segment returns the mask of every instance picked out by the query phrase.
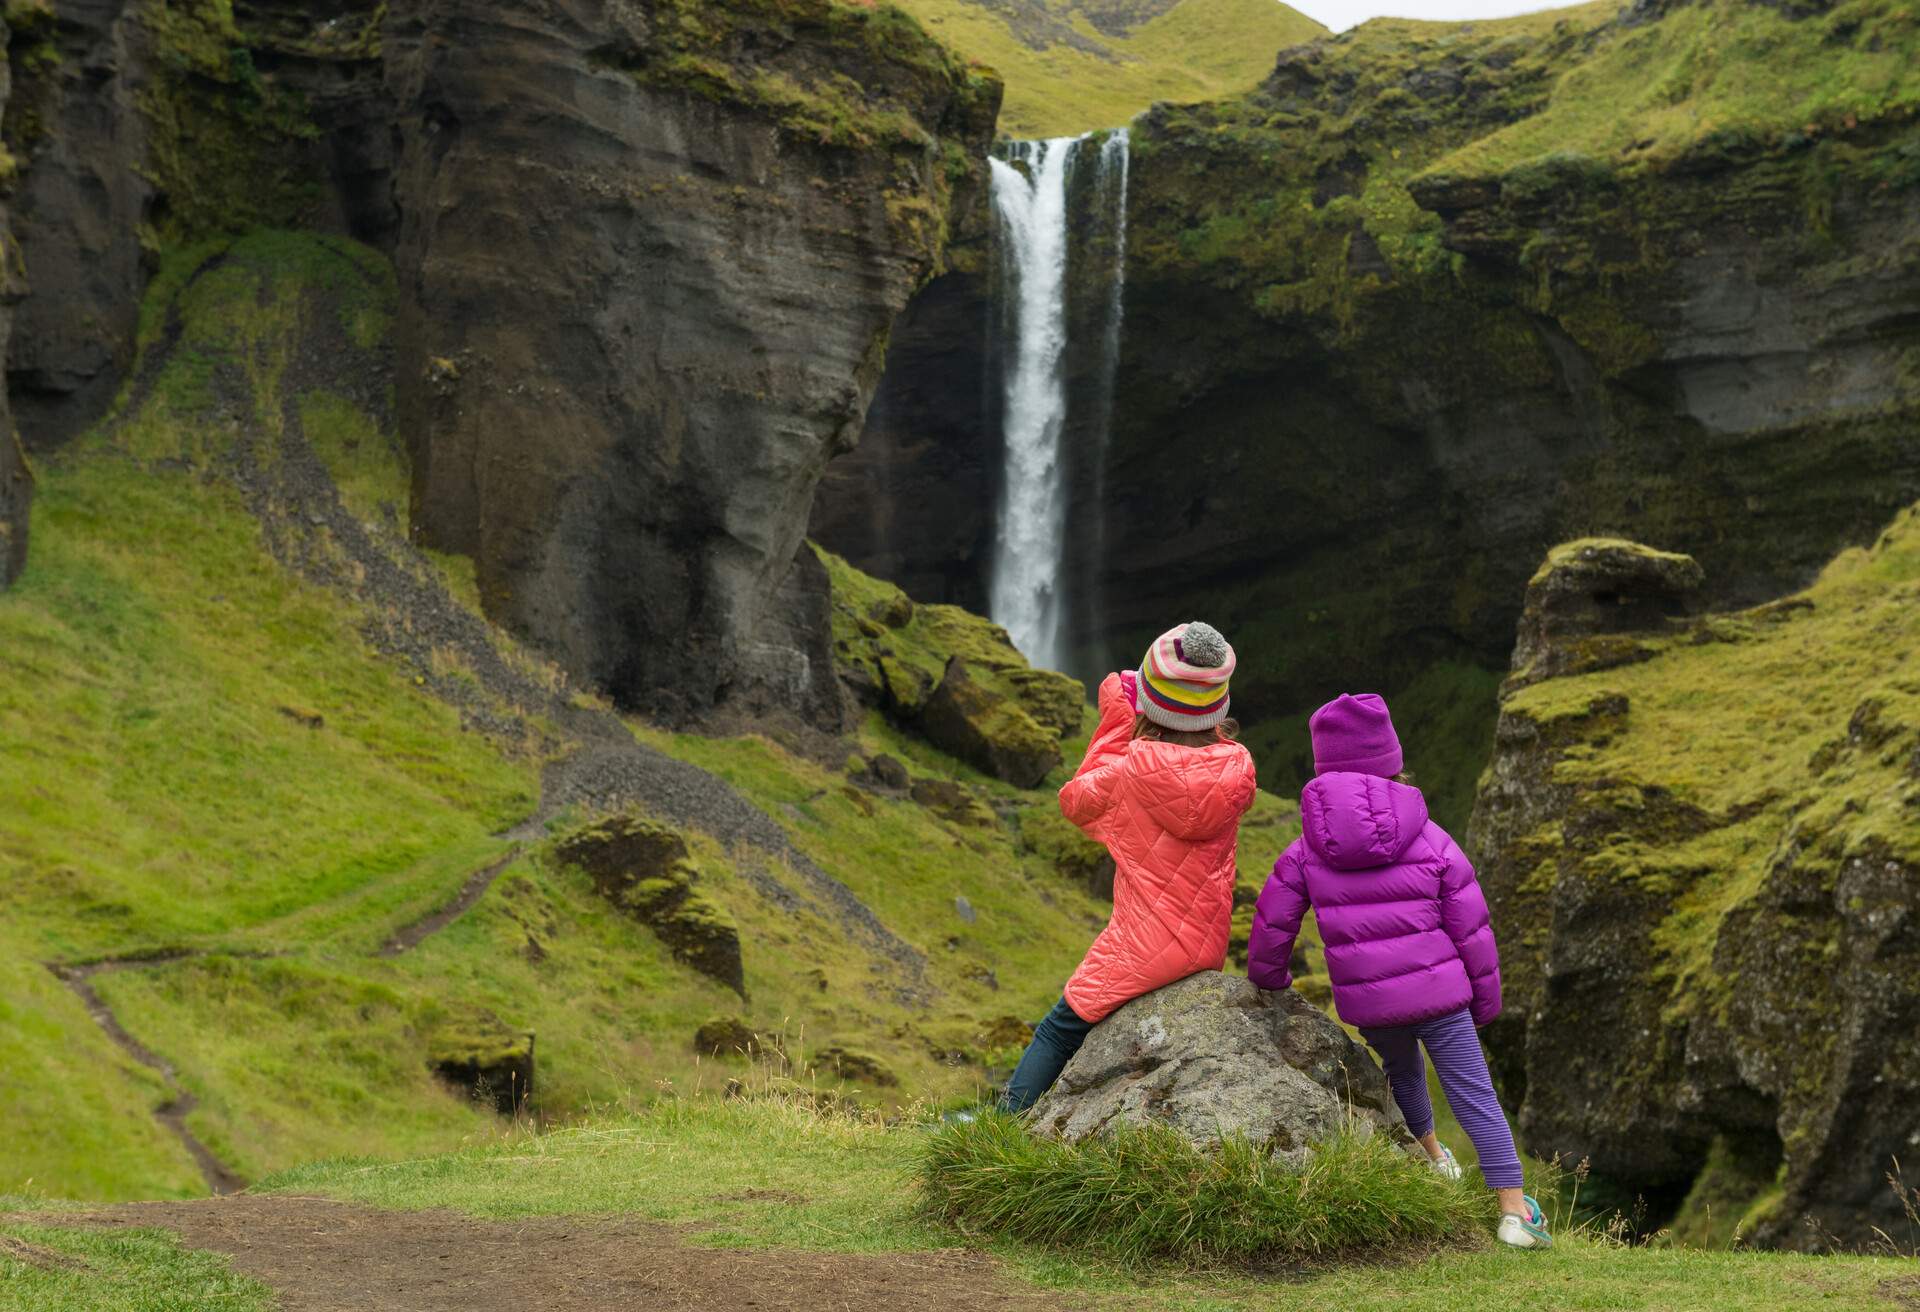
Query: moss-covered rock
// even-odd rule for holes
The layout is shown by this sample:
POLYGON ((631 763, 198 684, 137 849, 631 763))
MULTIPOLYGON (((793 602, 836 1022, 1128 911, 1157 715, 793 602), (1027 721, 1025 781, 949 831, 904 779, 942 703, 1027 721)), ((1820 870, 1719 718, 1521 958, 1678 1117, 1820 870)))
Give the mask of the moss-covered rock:
MULTIPOLYGON (((1599 563, 1654 587, 1649 603, 1626 605, 1654 627, 1609 636, 1633 643, 1631 663, 1565 661, 1561 653, 1591 639, 1554 632, 1515 654, 1520 679, 1504 693, 1494 760, 1483 780, 1469 839, 1493 905, 1502 951, 1508 1009, 1485 1033, 1506 1095, 1520 1103, 1520 1125, 1532 1151, 1590 1158, 1597 1178, 1691 1234, 1725 1223, 1735 1194, 1745 1236, 1767 1245, 1866 1244, 1905 1220, 1884 1176, 1920 1131, 1920 792, 1920 506, 1902 513, 1871 547, 1842 553, 1806 592, 1743 611, 1674 618, 1670 585, 1695 579, 1691 564, 1625 544, 1576 544, 1552 554, 1535 587, 1583 610, 1599 563)), ((1537 595, 1529 614, 1554 611, 1537 595)))
POLYGON ((428 1038, 427 1064, 438 1078, 477 1102, 487 1104, 503 1115, 513 1115, 524 1109, 533 1095, 535 1071, 535 1035, 514 1031, 489 1014, 481 1014, 457 1023, 449 1022, 434 1031, 428 1038))
POLYGON ((1095 897, 1112 898, 1115 863, 1104 845, 1088 839, 1080 828, 1062 816, 1055 801, 1051 798, 1021 810, 1019 820, 1019 833, 1021 846, 1038 856, 1065 878, 1082 886, 1095 897))
POLYGON ((870 577, 832 553, 815 548, 832 587, 834 652, 842 680, 858 701, 877 707, 936 746, 988 774, 1026 788, 1036 785, 1061 762, 1061 739, 1081 731, 1087 713, 1084 686, 1064 674, 1031 668, 1000 626, 955 606, 915 604, 896 586, 870 577))
POLYGON ((1529 582, 1510 674, 1504 688, 1507 692, 1544 678, 1606 668, 1652 655, 1636 635, 1662 630, 1666 619, 1682 615, 1703 581, 1702 570, 1692 558, 1621 539, 1595 538, 1555 546, 1529 582))
POLYGON ((700 873, 684 834, 669 825, 627 813, 603 819, 557 841, 553 853, 562 864, 579 867, 593 880, 596 889, 613 904, 651 928, 680 961, 746 996, 739 931, 730 913, 698 888, 700 873))

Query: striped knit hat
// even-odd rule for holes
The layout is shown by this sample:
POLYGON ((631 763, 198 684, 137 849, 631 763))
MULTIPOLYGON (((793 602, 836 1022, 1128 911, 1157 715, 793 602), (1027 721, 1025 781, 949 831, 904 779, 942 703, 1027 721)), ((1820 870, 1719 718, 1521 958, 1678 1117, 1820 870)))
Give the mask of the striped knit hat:
POLYGON ((1216 629, 1204 623, 1192 622, 1176 626, 1156 639, 1145 655, 1136 684, 1136 710, 1163 727, 1181 731, 1204 731, 1218 726, 1227 716, 1230 704, 1229 681, 1237 662, 1233 649, 1216 629))

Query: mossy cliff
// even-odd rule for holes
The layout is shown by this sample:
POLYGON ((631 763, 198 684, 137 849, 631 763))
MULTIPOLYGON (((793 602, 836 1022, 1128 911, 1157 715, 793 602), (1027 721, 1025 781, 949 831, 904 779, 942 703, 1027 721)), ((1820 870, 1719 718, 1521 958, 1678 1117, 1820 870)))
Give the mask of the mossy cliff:
POLYGON ((1744 611, 1693 611, 1700 572, 1685 558, 1620 542, 1576 543, 1550 557, 1530 585, 1522 646, 1500 711, 1494 760, 1482 783, 1469 836, 1501 938, 1507 1012, 1485 1033, 1531 1151, 1590 1158, 1596 1177, 1694 1240, 1745 1238, 1773 1246, 1873 1245, 1875 1229, 1899 1234, 1906 1218, 1885 1177, 1920 1136, 1920 634, 1920 506, 1902 512, 1868 546, 1844 551, 1806 591, 1744 611))
MULTIPOLYGON (((898 8, 820 0, 562 6, 524 23, 482 3, 246 0, 22 0, 7 9, 17 90, 5 115, 6 141, 18 164, 16 215, 26 294, 9 359, 9 384, 29 450, 51 450, 100 417, 132 369, 141 291, 166 253, 269 224, 346 234, 394 257, 399 277, 397 401, 414 457, 410 525, 424 543, 471 556, 487 613, 551 653, 575 676, 663 717, 709 718, 779 709, 827 730, 840 724, 823 571, 801 542, 814 485, 828 456, 856 439, 896 311, 943 262, 951 228, 983 203, 982 160, 999 101, 999 81, 960 62, 898 8)), ((19 496, 9 451, 7 506, 19 496)))
MULTIPOLYGON (((1804 584, 1841 545, 1862 541, 1919 491, 1920 336, 1905 308, 1920 291, 1913 18, 1899 5, 1862 0, 1817 7, 1700 1, 1627 7, 1606 3, 1472 25, 1384 20, 1283 52, 1271 77, 1250 95, 1203 105, 1157 105, 1133 124, 1125 331, 1109 458, 1075 447, 1068 589, 1106 617, 1081 636, 1070 669, 1111 668, 1172 621, 1199 613, 1224 627, 1242 655, 1235 693, 1270 784, 1284 788, 1306 768, 1302 713, 1357 681, 1390 695, 1443 819, 1465 817, 1528 573, 1554 541, 1622 533, 1697 554, 1713 599, 1739 605, 1804 584)), ((927 421, 898 449, 989 504, 998 439, 927 421)), ((919 521, 878 507, 892 534, 885 560, 854 553, 854 563, 917 579, 948 570, 966 536, 945 511, 919 521)), ((882 389, 889 398, 937 397, 951 358, 921 350, 882 389)))

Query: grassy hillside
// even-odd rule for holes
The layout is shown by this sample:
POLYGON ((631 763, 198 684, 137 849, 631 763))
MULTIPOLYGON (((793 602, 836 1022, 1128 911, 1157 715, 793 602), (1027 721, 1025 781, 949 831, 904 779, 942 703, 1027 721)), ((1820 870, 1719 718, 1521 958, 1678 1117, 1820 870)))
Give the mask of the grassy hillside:
POLYGON ((1070 0, 1017 0, 1009 5, 974 0, 898 0, 931 32, 971 59, 995 68, 1007 82, 999 128, 1006 135, 1025 138, 1076 134, 1123 124, 1153 102, 1214 99, 1242 92, 1267 75, 1279 50, 1325 35, 1325 27, 1277 0, 1109 0, 1105 4, 1083 5, 1070 0))
MULTIPOLYGON (((1085 845, 1061 829, 1050 785, 1023 791, 990 779, 873 715, 839 745, 684 736, 621 720, 477 617, 466 563, 415 553, 399 532, 407 475, 385 410, 391 275, 372 253, 326 239, 259 233, 170 259, 148 305, 144 355, 117 417, 41 466, 33 568, 0 603, 0 1100, 37 1129, 0 1158, 0 1190, 97 1199, 200 1194, 207 1183, 168 1115, 242 1179, 345 1150, 401 1158, 495 1136, 507 1122, 434 1077, 429 1061, 537 1040, 533 1112, 545 1121, 751 1076, 745 1057, 696 1053, 696 1028, 729 1019, 785 1053, 775 1072, 882 1103, 974 1096, 1012 1057, 1107 913, 1085 887, 1085 845), (658 813, 685 836, 701 894, 739 935, 746 996, 699 972, 556 854, 556 842, 604 809, 658 813), (473 906, 400 952, 392 944, 476 886, 473 906), (88 1013, 84 985, 152 1061, 116 1044, 88 1013), (869 761, 895 758, 919 790, 871 788, 869 761)), ((1266 798, 1247 857, 1250 882, 1291 833, 1291 808, 1266 798)))

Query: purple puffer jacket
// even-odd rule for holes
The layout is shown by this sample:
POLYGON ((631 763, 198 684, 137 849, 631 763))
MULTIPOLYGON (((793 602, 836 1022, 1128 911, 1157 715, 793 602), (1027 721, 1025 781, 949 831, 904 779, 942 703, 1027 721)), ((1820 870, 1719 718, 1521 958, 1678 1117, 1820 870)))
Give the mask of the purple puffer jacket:
POLYGON ((1487 906, 1470 864, 1447 833, 1431 821, 1419 790, 1373 774, 1324 773, 1305 786, 1300 807, 1304 834, 1281 856, 1257 903, 1248 956, 1248 977, 1262 989, 1283 990, 1291 984, 1290 957, 1307 907, 1315 910, 1338 1015, 1345 1023, 1371 1028, 1407 1025, 1470 1007, 1474 1024, 1483 1026, 1500 1014, 1501 996, 1497 951, 1487 906))

